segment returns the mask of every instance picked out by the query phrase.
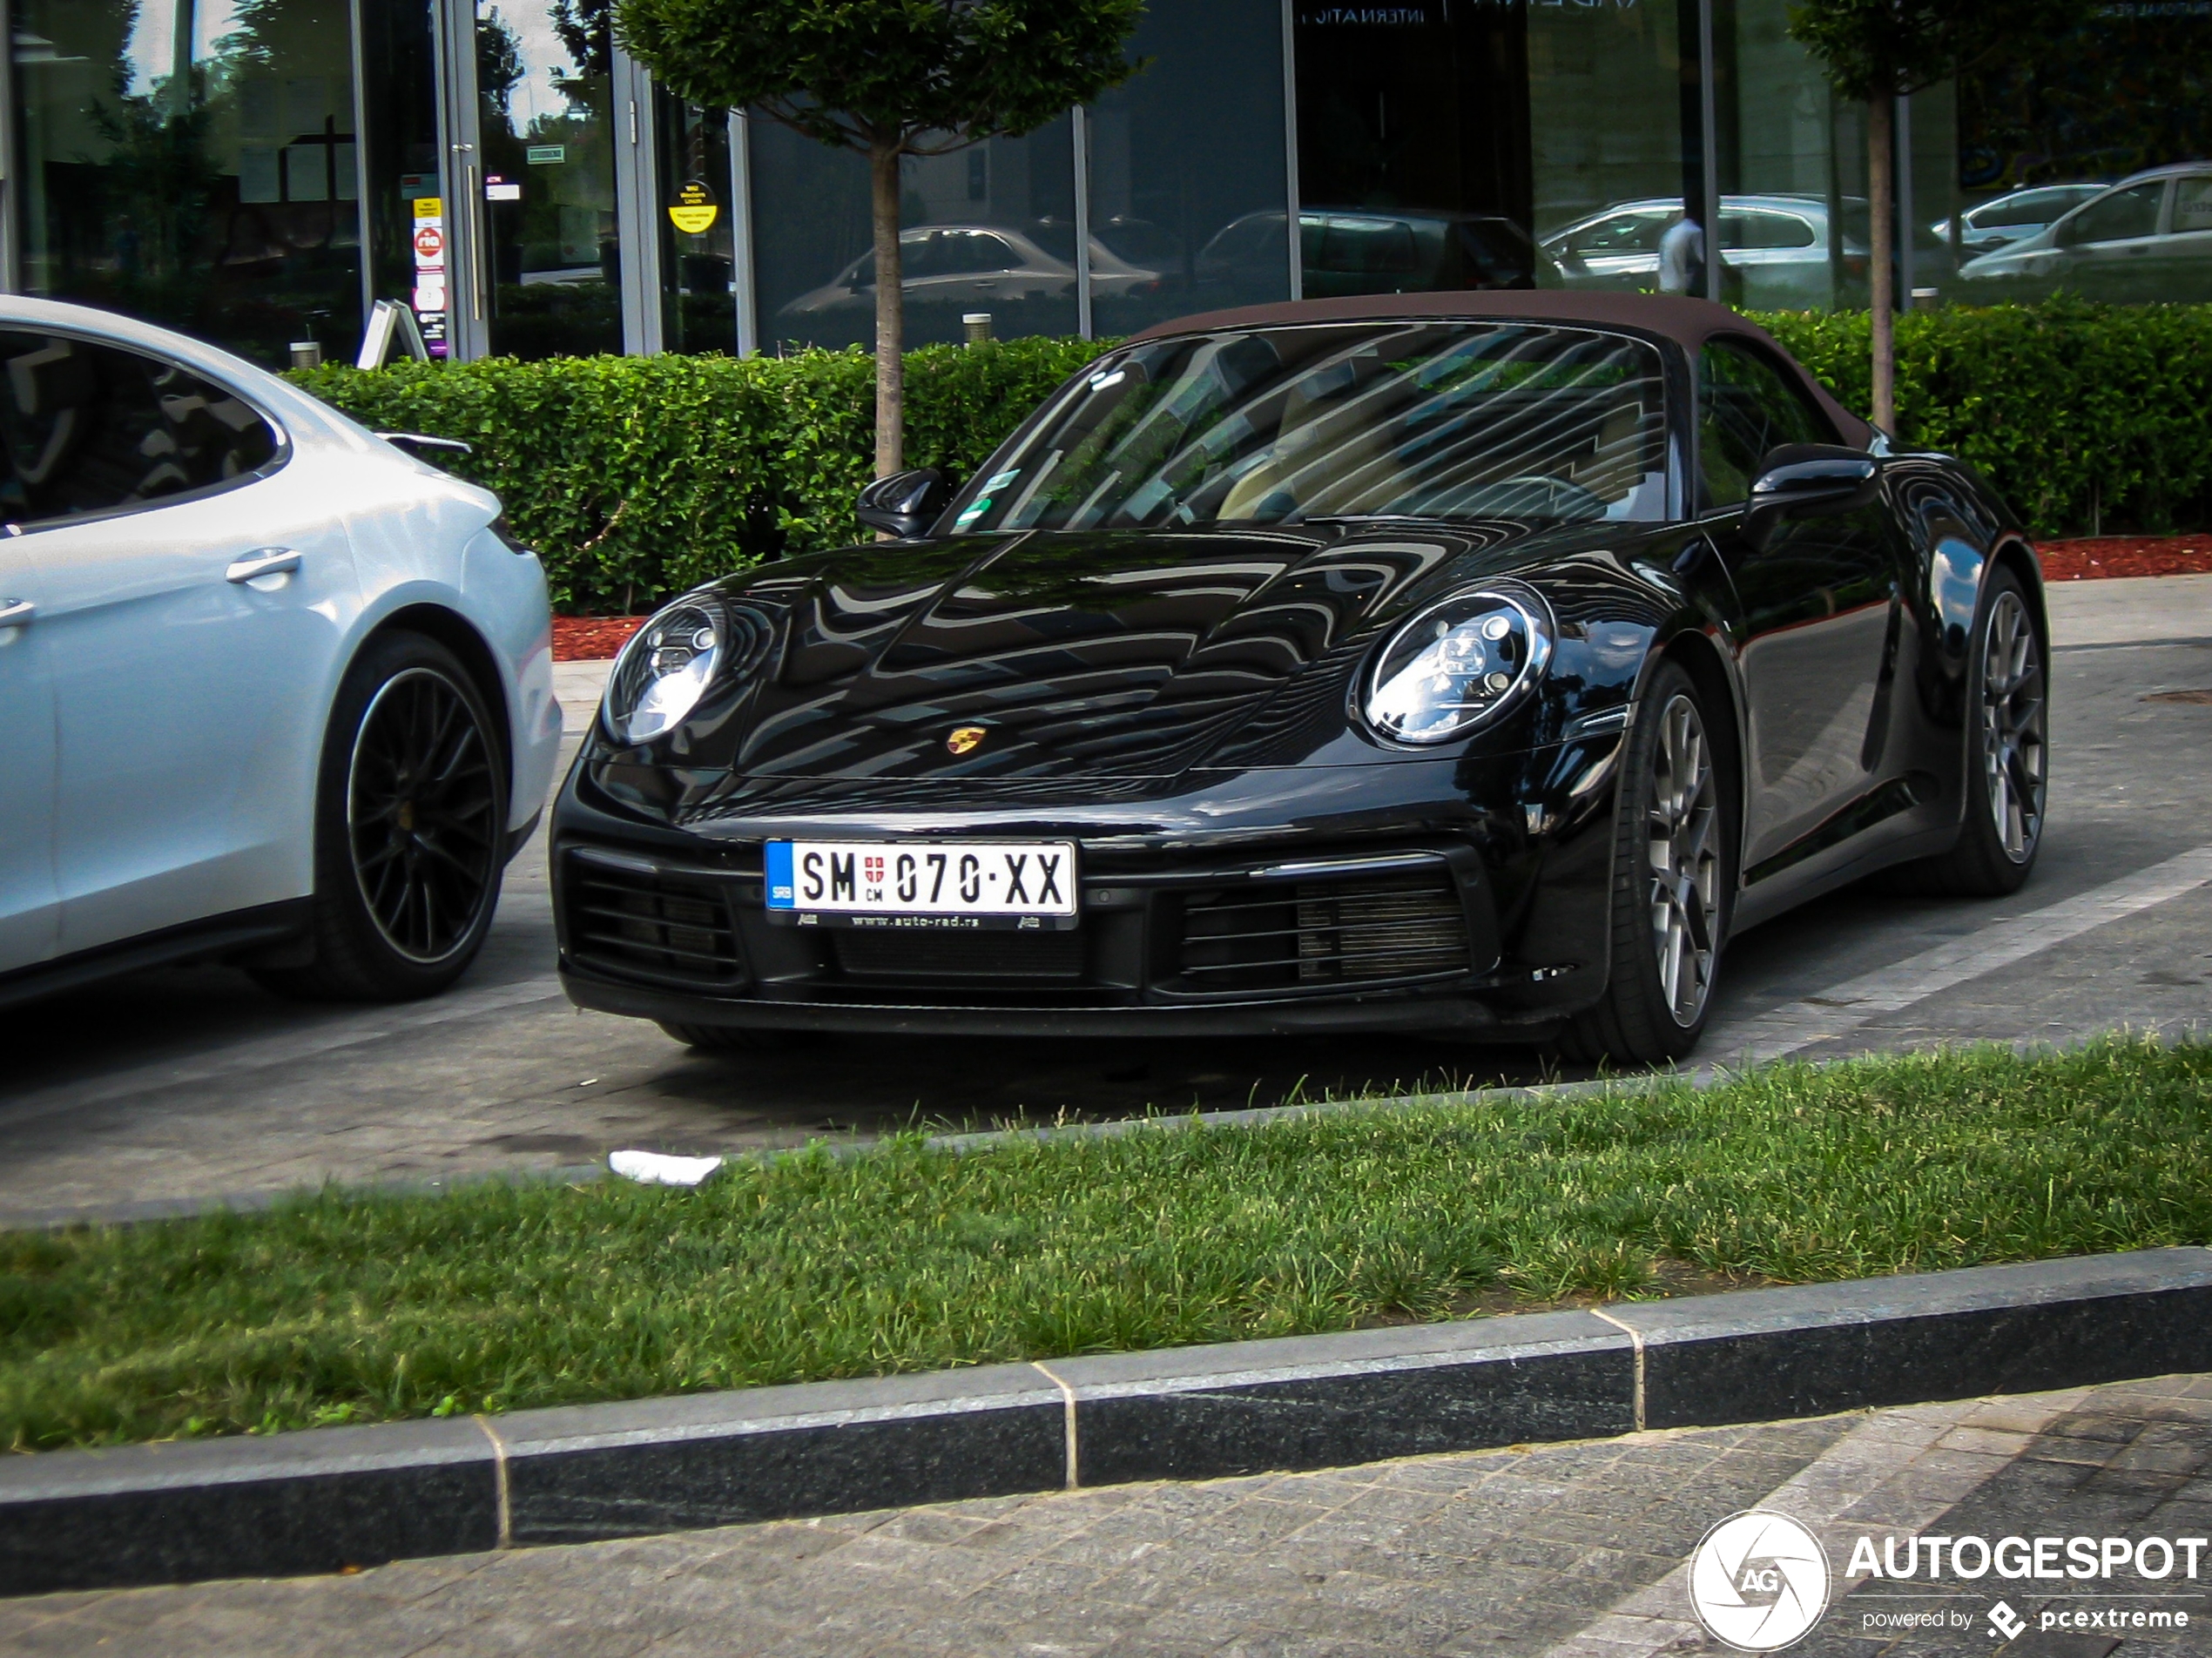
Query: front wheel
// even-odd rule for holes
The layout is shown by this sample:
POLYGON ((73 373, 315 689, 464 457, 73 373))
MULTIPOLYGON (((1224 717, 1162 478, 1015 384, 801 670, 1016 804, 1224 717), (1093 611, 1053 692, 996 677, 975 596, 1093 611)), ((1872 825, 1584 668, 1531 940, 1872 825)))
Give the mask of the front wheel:
POLYGON ((1568 1058, 1642 1066, 1682 1058, 1694 1048, 1705 1026, 1725 938, 1735 873, 1727 791, 1697 689, 1680 665, 1662 666, 1644 696, 1624 752, 1615 831, 1609 975, 1604 999, 1571 1021, 1560 1043, 1568 1058))
POLYGON ((305 968, 256 974, 265 986, 281 994, 318 1000, 405 1000, 433 994, 451 985, 479 953, 496 908, 504 863, 505 763, 498 732, 474 683, 449 650, 419 634, 394 633, 372 641, 347 671, 334 705, 319 778, 314 821, 315 866, 311 961, 305 968))

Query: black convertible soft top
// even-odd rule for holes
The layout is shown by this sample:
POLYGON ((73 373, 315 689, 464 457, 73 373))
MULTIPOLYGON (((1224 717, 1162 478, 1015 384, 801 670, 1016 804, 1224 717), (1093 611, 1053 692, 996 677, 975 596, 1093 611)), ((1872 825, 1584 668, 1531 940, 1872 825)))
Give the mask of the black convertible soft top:
POLYGON ((1634 331, 1676 341, 1693 355, 1713 336, 1729 335, 1757 341, 1792 370, 1835 423, 1846 442, 1860 447, 1871 441, 1875 428, 1848 410, 1767 333, 1724 305, 1681 295, 1541 290, 1480 292, 1460 291, 1362 296, 1237 307, 1192 315, 1153 326, 1131 338, 1139 341, 1195 333, 1333 322, 1422 319, 1446 320, 1544 320, 1634 331))

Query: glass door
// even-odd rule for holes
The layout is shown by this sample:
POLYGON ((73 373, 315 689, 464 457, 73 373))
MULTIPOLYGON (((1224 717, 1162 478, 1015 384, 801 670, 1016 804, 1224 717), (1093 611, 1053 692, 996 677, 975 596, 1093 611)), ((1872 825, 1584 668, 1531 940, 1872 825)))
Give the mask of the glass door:
POLYGON ((474 69, 476 84, 476 211, 480 213, 485 345, 489 354, 525 359, 623 350, 620 241, 617 230, 612 47, 608 0, 475 0, 474 69))
POLYGON ((728 111, 691 106, 662 90, 653 97, 658 154, 654 172, 659 199, 651 218, 660 243, 662 344, 665 350, 690 354, 713 352, 738 355, 734 211, 728 111))

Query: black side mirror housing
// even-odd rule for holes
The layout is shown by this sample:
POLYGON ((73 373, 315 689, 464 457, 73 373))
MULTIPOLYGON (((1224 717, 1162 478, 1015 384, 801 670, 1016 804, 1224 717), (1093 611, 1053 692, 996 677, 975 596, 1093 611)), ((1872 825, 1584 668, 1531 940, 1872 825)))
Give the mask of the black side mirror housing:
POLYGON ((937 519, 952 499, 953 488, 945 473, 934 467, 906 470, 876 481, 861 489, 855 513, 861 524, 903 540, 918 539, 937 519))
POLYGON ((1773 449, 1763 461, 1759 475, 1750 486, 1743 522, 1743 534, 1756 544, 1764 540, 1784 519, 1850 510, 1872 502, 1878 491, 1878 462, 1864 451, 1830 444, 1791 444, 1773 449))

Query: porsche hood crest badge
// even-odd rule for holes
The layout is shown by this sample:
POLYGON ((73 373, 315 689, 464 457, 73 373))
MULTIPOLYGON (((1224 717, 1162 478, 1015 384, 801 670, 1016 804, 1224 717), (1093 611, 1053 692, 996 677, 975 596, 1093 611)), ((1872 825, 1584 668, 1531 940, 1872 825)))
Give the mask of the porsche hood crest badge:
POLYGON ((987 735, 987 728, 973 725, 965 725, 953 730, 946 738, 946 747, 954 756, 965 755, 980 745, 987 735))

